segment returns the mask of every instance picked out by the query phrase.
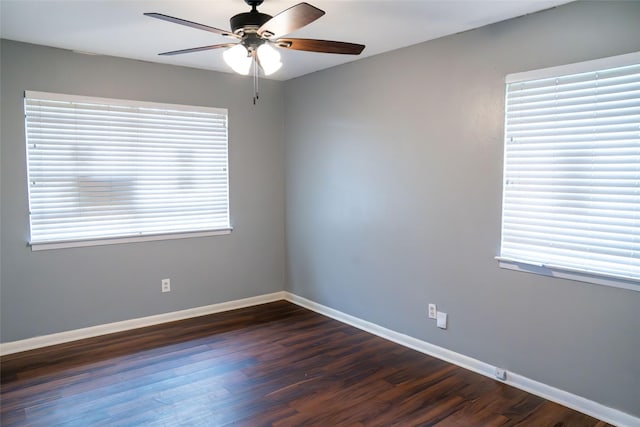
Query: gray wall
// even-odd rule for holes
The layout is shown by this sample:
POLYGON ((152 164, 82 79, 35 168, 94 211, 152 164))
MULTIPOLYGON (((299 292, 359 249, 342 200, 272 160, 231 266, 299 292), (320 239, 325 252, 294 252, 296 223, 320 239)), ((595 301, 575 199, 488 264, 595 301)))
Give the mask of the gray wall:
POLYGON ((640 50, 640 2, 580 2, 385 54, 285 82, 286 181, 288 270, 290 291, 336 309, 627 412, 640 417, 640 292, 556 279, 500 269, 494 259, 499 250, 501 191, 504 79, 506 74, 620 54, 640 50), (426 317, 427 303, 435 303, 449 315, 449 330, 440 330, 426 317))
POLYGON ((277 291, 285 288, 284 221, 287 227, 289 289, 295 293, 359 317, 639 416, 640 293, 502 270, 493 259, 499 248, 501 184, 503 85, 504 74, 640 50, 640 2, 583 2, 411 47, 282 83, 270 81, 262 84, 260 104, 251 106, 251 81, 232 75, 105 57, 97 57, 7 41, 1 45, 1 301, 2 342, 183 309, 277 291), (26 247, 28 228, 22 97, 24 89, 154 101, 228 107, 230 112, 231 209, 234 232, 228 236, 34 252, 26 247), (439 330, 426 317, 426 305, 432 301, 451 316, 448 331, 439 330), (171 277, 173 292, 160 294, 160 279, 171 277))
POLYGON ((283 112, 282 83, 271 81, 262 83, 260 104, 252 106, 252 80, 240 76, 101 56, 88 56, 67 51, 3 40, 1 47, 1 185, 2 229, 1 254, 1 334, 3 342, 254 296, 283 290, 285 285, 283 112), (211 237, 32 252, 27 246, 28 229, 23 110, 23 90, 32 90, 229 108, 231 217, 234 230, 232 234, 211 237), (160 288, 162 278, 171 278, 172 292, 163 294, 160 288))

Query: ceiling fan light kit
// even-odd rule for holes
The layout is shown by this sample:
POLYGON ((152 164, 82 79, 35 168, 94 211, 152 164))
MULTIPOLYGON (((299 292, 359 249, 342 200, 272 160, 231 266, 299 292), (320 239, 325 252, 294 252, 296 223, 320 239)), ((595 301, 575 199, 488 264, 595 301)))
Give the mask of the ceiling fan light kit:
POLYGON ((145 13, 144 15, 236 39, 237 43, 225 43, 160 53, 160 55, 175 55, 224 48, 223 58, 233 71, 242 75, 249 75, 253 64, 254 87, 254 104, 258 97, 258 80, 260 69, 264 75, 271 75, 281 68, 282 64, 280 54, 274 47, 285 49, 338 54, 359 55, 366 46, 359 44, 326 40, 287 38, 282 37, 303 27, 323 16, 325 12, 305 2, 293 6, 274 16, 259 12, 257 8, 264 0, 244 0, 251 7, 251 11, 235 15, 230 20, 231 31, 228 31, 159 13, 145 13))
POLYGON ((263 70, 265 75, 270 75, 274 73, 282 67, 281 57, 280 53, 273 48, 269 43, 264 43, 258 47, 257 51, 257 55, 258 61, 260 65, 263 70))
POLYGON ((246 48, 242 44, 238 44, 223 52, 223 57, 226 63, 237 73, 244 75, 248 75, 251 68, 252 58, 246 48))

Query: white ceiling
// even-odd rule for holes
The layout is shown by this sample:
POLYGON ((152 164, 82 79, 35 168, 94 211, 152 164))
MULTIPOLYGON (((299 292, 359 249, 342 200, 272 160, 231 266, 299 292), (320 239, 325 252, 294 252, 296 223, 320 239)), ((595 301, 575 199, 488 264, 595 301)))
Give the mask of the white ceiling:
MULTIPOLYGON (((223 29, 229 29, 229 18, 235 14, 249 11, 249 6, 240 0, 0 0, 0 34, 2 38, 78 51, 227 72, 231 72, 223 61, 221 50, 160 57, 158 53, 168 51, 226 42, 226 38, 207 32, 143 16, 143 12, 157 12, 223 29)), ((360 56, 338 55, 281 50, 284 66, 270 78, 285 80, 354 60, 471 29, 567 3, 569 0, 345 0, 307 0, 313 5, 325 11, 326 15, 302 29, 292 33, 291 37, 329 39, 363 44, 367 47, 360 56)), ((299 0, 267 0, 258 8, 261 12, 273 15, 299 2, 299 0)))

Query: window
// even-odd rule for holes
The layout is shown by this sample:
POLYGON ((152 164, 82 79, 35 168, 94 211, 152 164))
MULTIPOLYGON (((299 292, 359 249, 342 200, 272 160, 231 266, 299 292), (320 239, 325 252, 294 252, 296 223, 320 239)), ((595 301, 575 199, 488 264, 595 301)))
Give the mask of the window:
POLYGON ((511 75, 507 77, 506 94, 504 170, 500 266, 640 290, 640 52, 617 57, 566 66, 511 75))
POLYGON ((229 232, 227 152, 227 110, 221 109, 75 96, 27 91, 25 95, 25 111, 30 219, 30 243, 34 250, 166 238, 199 236, 229 232))

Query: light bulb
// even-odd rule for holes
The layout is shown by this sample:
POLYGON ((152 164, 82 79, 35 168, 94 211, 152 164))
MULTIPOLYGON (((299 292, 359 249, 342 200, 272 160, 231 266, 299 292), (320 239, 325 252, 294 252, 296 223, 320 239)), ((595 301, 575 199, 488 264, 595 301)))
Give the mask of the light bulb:
POLYGON ((248 75, 250 70, 252 61, 252 57, 248 55, 247 49, 241 44, 237 44, 229 49, 223 52, 223 57, 226 63, 236 72, 243 75, 248 75))
POLYGON ((275 49, 267 43, 264 43, 258 47, 257 52, 259 63, 263 70, 265 75, 270 75, 272 74, 281 68, 282 64, 280 60, 280 53, 275 49))

